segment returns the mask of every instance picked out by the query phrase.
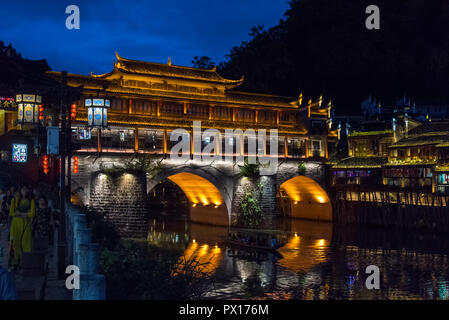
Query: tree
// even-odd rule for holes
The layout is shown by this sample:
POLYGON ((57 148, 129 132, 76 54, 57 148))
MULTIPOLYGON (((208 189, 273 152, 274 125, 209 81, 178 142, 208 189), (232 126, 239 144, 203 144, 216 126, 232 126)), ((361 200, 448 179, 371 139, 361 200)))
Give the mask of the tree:
POLYGON ((246 82, 238 89, 297 97, 300 92, 304 93, 306 102, 309 98, 317 99, 322 92, 335 103, 337 113, 359 113, 361 101, 371 94, 382 98, 384 103, 393 103, 406 93, 418 100, 433 103, 449 100, 449 92, 443 84, 449 81, 449 35, 446 31, 449 14, 449 2, 442 0, 435 0, 430 4, 420 0, 398 1, 380 0, 375 3, 380 9, 381 21, 380 30, 368 30, 365 26, 365 8, 372 3, 367 0, 354 1, 350 0, 292 0, 288 9, 278 25, 266 30, 259 26, 251 29, 251 40, 234 47, 217 69, 225 78, 238 79, 244 74, 246 82))
POLYGON ((192 66, 195 68, 206 69, 211 69, 215 67, 215 64, 210 57, 206 56, 200 56, 202 57, 196 56, 195 56, 191 62, 192 62, 192 66))

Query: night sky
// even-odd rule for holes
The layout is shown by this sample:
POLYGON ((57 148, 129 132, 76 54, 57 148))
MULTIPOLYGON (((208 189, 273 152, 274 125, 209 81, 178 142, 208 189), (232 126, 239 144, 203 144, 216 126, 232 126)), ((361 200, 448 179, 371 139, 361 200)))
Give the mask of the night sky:
POLYGON ((279 21, 288 7, 287 0, 233 0, 221 1, 199 0, 177 1, 135 1, 111 0, 89 1, 20 0, 16 1, 0 1, 1 21, 0 38, 6 45, 11 43, 24 58, 35 59, 46 59, 53 70, 66 70, 72 73, 88 74, 92 71, 95 75, 112 71, 115 50, 124 58, 166 63, 170 55, 173 64, 191 66, 192 57, 204 55, 209 56, 217 63, 223 61, 233 46, 249 39, 250 28, 256 25, 275 26, 279 21), (79 5, 81 16, 81 30, 67 30, 64 22, 68 16, 64 9, 71 4, 79 5))

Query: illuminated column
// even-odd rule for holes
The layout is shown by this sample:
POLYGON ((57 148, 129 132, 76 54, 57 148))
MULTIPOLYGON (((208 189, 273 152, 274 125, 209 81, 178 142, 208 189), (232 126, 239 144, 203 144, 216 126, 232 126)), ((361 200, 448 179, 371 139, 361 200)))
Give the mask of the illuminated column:
POLYGON ((158 118, 160 115, 160 109, 162 105, 162 101, 157 101, 157 114, 158 118))
POLYGON ((188 107, 188 103, 184 102, 184 109, 183 113, 186 114, 187 114, 188 107))
POLYGON ((278 111, 276 111, 276 122, 278 126, 279 124, 280 112, 278 111))
POLYGON ((329 158, 328 157, 328 138, 327 135, 324 141, 325 146, 324 144, 325 153, 325 159, 329 158))
POLYGON ((258 114, 259 110, 256 110, 255 113, 255 123, 258 123, 258 114))
POLYGON ((132 114, 132 100, 133 99, 129 98, 129 102, 128 111, 129 114, 132 114))
POLYGON ((212 118, 212 106, 209 106, 209 120, 213 119, 212 118))
POLYGON ((138 128, 135 128, 134 133, 134 151, 137 152, 138 152, 139 148, 138 132, 138 128))
POLYGON ((167 131, 168 130, 164 129, 163 134, 163 149, 164 159, 167 153, 167 131))
POLYGON ((232 120, 235 121, 236 121, 236 110, 234 107, 232 110, 232 120))
POLYGON ((101 130, 102 129, 98 128, 97 135, 97 149, 98 153, 101 153, 102 152, 101 137, 101 130))
POLYGON ((286 136, 284 136, 284 154, 285 158, 288 158, 288 137, 286 136))

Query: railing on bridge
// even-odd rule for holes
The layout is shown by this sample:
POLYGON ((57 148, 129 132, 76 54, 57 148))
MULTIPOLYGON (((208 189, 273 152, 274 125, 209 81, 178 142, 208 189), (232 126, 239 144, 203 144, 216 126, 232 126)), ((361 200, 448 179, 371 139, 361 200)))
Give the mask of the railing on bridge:
MULTIPOLYGON (((98 139, 99 130, 89 130, 83 127, 73 128, 73 134, 72 138, 74 142, 79 148, 78 152, 96 152, 100 150, 105 153, 133 153, 164 154, 169 153, 173 146, 179 142, 181 138, 177 141, 170 141, 171 130, 150 129, 109 128, 101 130, 100 139, 98 139)), ((278 145, 277 156, 281 158, 293 158, 322 157, 326 156, 324 141, 317 138, 313 140, 308 144, 306 138, 299 136, 279 136, 278 145)), ((225 139, 224 132, 221 132, 222 136, 221 140, 218 144, 218 154, 224 156, 231 149, 233 156, 238 156, 242 151, 237 150, 239 145, 236 138, 225 139)), ((243 141, 243 154, 248 155, 248 138, 244 138, 243 141)), ((217 143, 212 139, 201 141, 201 151, 208 143, 217 143)), ((266 154, 270 154, 269 148, 269 144, 267 141, 266 154)), ((263 153, 263 148, 259 151, 263 153)))
POLYGON ((98 274, 99 260, 99 245, 92 242, 92 232, 87 223, 87 216, 78 208, 67 202, 66 207, 66 230, 67 252, 67 259, 70 265, 78 266, 80 273, 80 289, 73 289, 73 300, 105 300, 105 279, 104 275, 98 274))

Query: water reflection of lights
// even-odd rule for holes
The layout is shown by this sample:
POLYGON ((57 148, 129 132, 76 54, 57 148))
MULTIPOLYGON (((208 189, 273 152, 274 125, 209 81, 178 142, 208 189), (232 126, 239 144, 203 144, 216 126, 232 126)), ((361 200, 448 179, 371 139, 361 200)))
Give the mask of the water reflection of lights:
POLYGON ((305 281, 304 285, 309 286, 320 285, 321 283, 321 276, 319 273, 313 272, 308 272, 305 276, 304 281, 305 281))
MULTIPOLYGON (((266 292, 276 299, 289 297, 291 288, 295 290, 294 299, 372 299, 377 298, 400 299, 449 299, 448 264, 449 259, 445 256, 431 256, 403 251, 386 253, 381 250, 365 250, 352 245, 345 246, 345 256, 341 256, 341 248, 330 245, 332 237, 332 228, 322 223, 313 223, 299 220, 292 222, 290 230, 291 234, 286 245, 279 250, 283 257, 276 261, 268 261, 256 262, 227 256, 227 250, 219 245, 221 240, 217 240, 216 236, 221 233, 209 226, 191 224, 186 228, 182 225, 178 232, 181 245, 177 247, 185 252, 180 254, 181 259, 196 256, 199 262, 212 263, 204 272, 210 271, 217 275, 215 282, 216 289, 207 294, 211 298, 217 297, 225 298, 232 294, 237 298, 244 297, 256 297, 262 292, 266 292), (388 292, 379 293, 365 290, 365 267, 371 263, 385 266, 382 278, 382 287, 388 288, 388 292)), ((169 230, 172 224, 166 223, 166 231, 153 234, 160 237, 169 230)), ((161 230, 161 223, 156 226, 161 230)), ((226 229, 222 235, 228 234, 226 229)), ((175 240, 177 234, 173 234, 175 240)))
POLYGON ((287 243, 277 251, 284 257, 278 261, 279 265, 291 270, 302 272, 308 270, 315 265, 327 261, 328 258, 326 254, 328 250, 327 241, 326 239, 312 239, 306 236, 300 236, 296 233, 290 237, 287 243))
POLYGON ((180 235, 179 233, 173 232, 165 232, 155 231, 153 227, 151 227, 150 230, 147 235, 147 242, 153 245, 165 245, 174 244, 181 245, 181 241, 182 243, 188 239, 188 235, 184 234, 185 235, 180 235))
POLYGON ((196 260, 196 269, 195 271, 208 274, 212 274, 220 264, 222 257, 222 253, 220 248, 216 244, 214 247, 210 247, 207 243, 201 244, 196 241, 197 240, 193 240, 184 251, 183 257, 179 259, 181 266, 187 261, 191 261, 196 260))
POLYGON ((317 239, 316 246, 317 247, 324 247, 326 244, 326 240, 324 239, 319 239, 318 241, 317 239))

